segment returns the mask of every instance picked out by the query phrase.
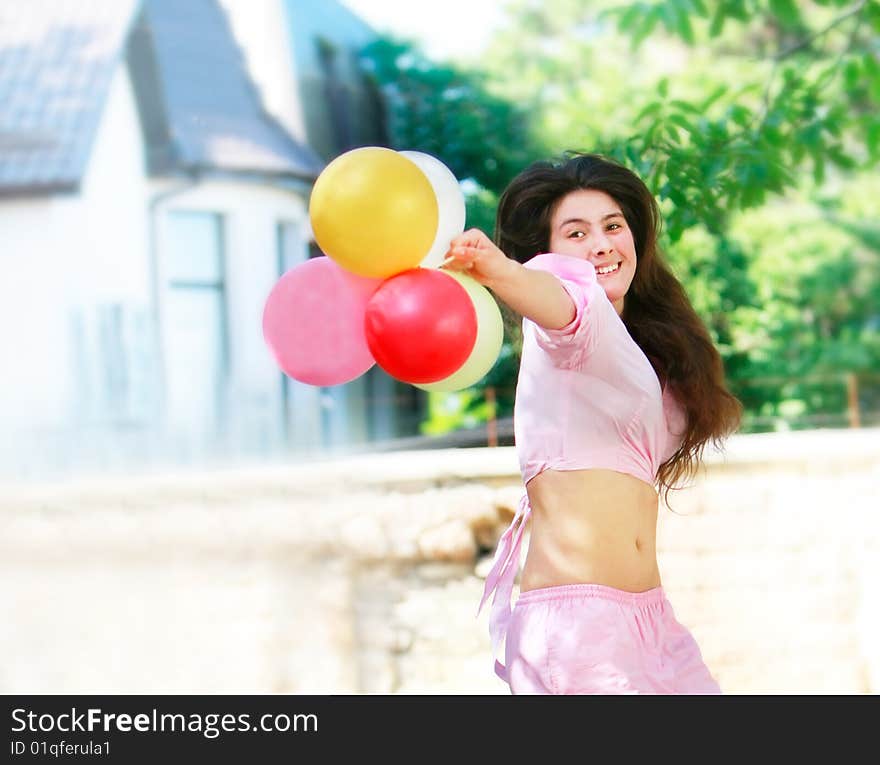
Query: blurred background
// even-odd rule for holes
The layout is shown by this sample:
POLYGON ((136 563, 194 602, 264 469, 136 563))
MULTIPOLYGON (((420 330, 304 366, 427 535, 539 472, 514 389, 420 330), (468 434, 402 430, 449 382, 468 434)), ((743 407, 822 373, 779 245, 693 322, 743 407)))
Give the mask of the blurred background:
POLYGON ((681 502, 695 516, 658 539, 661 567, 725 686, 735 692, 877 692, 876 636, 880 395, 880 4, 870 0, 574 0, 446 1, 440 8, 378 0, 35 0, 0 3, 0 500, 7 602, 15 615, 0 630, 11 663, 0 674, 3 691, 67 692, 247 689, 256 692, 499 692, 488 657, 488 627, 470 617, 482 587, 482 567, 518 498, 512 420, 519 347, 513 322, 497 363, 480 383, 456 394, 427 393, 373 368, 349 384, 318 389, 282 375, 262 339, 261 314, 268 293, 285 271, 318 254, 307 218, 310 188, 326 163, 349 149, 370 144, 426 152, 444 161, 460 181, 468 206, 468 224, 492 233, 499 193, 526 164, 571 150, 601 151, 636 169, 656 195, 664 215, 663 250, 723 356, 730 390, 744 403, 745 417, 728 456, 714 455, 681 502), (776 622, 780 636, 813 630, 813 642, 765 648, 717 604, 734 602, 776 622), (823 590, 788 613, 778 605, 810 590, 811 575, 823 590), (305 648, 298 636, 308 620, 327 649, 305 648), (66 649, 52 642, 59 628, 71 637, 66 649))

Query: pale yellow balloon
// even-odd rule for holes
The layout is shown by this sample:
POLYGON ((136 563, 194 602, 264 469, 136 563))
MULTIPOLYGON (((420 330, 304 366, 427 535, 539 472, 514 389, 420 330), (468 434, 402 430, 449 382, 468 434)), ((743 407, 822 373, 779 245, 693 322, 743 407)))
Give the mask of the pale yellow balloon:
POLYGON ((439 210, 435 192, 425 173, 411 160, 393 150, 380 147, 362 147, 342 154, 329 163, 317 178, 310 197, 309 214, 315 239, 321 251, 350 272, 366 277, 385 278, 417 266, 430 250, 438 228, 439 210))
POLYGON ((447 378, 429 384, 416 384, 415 387, 432 392, 451 392, 470 387, 484 377, 496 362, 501 350, 503 341, 503 321, 499 307, 487 288, 466 274, 444 269, 440 271, 455 279, 464 287, 472 301, 477 315, 477 335, 473 349, 469 357, 459 369, 447 378))

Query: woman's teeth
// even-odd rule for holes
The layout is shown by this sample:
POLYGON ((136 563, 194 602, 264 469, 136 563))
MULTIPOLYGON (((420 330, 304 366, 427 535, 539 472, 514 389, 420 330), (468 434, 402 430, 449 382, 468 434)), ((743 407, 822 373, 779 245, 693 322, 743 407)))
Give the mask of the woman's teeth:
POLYGON ((618 262, 617 264, 603 268, 597 270, 597 273, 602 275, 614 272, 619 268, 620 263, 618 262))

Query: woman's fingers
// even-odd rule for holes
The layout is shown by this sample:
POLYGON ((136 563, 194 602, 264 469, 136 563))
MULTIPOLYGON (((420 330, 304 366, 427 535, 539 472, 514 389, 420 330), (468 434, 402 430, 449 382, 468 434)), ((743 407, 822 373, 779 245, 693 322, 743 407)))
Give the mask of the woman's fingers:
POLYGON ((445 266, 448 265, 459 268, 468 269, 472 268, 477 259, 479 252, 478 248, 457 246, 448 251, 446 257, 441 265, 445 266))
POLYGON ((466 260, 462 258, 453 256, 447 256, 445 260, 441 263, 441 267, 451 266, 456 268, 469 269, 473 267, 473 260, 466 260))
POLYGON ((476 258, 484 250, 481 248, 473 246, 461 245, 457 245, 449 249, 452 255, 468 259, 476 258))
POLYGON ((487 244, 491 243, 485 233, 478 229, 472 228, 464 232, 451 240, 450 249, 459 246, 481 248, 487 244))
POLYGON ((473 270, 478 259, 485 256, 491 249, 492 243, 480 229, 470 229, 451 240, 447 253, 441 267, 449 266, 461 270, 473 270))

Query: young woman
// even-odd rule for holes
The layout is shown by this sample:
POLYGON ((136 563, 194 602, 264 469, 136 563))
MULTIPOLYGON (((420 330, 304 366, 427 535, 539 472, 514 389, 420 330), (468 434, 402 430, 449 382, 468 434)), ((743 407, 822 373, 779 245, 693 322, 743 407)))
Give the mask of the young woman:
POLYGON ((489 289, 522 318, 523 340, 514 414, 515 443, 526 490, 512 524, 501 538, 480 606, 495 592, 490 620, 493 654, 505 639, 505 664, 495 661, 495 670, 514 693, 721 693, 689 631, 678 622, 662 588, 655 546, 660 487, 668 491, 682 476, 695 474, 706 441, 717 443, 738 428, 743 407, 725 388, 722 362, 705 327, 656 248, 660 222, 657 204, 643 182, 627 168, 600 156, 577 154, 558 163, 536 162, 516 177, 500 197, 494 242, 474 228, 453 239, 443 267, 464 271, 489 289), (510 607, 524 527, 531 518, 530 542, 514 610, 510 607))

